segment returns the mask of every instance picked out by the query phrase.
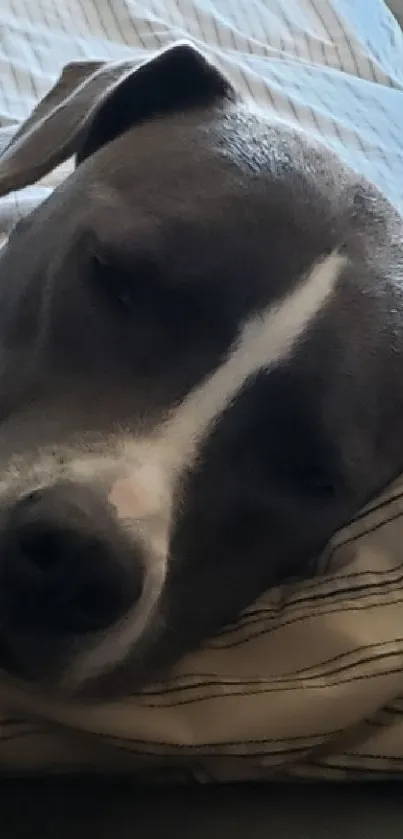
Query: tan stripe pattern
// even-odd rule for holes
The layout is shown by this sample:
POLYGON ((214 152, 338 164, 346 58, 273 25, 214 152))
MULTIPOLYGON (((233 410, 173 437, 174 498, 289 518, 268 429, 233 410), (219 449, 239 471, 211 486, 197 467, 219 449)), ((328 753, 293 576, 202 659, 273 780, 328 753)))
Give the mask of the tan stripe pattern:
POLYGON ((91 708, 52 708, 51 716, 61 727, 41 727, 13 718, 4 718, 0 730, 0 768, 7 771, 63 771, 75 769, 126 771, 156 780, 195 779, 203 782, 280 777, 339 779, 403 777, 403 476, 334 538, 320 561, 320 572, 310 580, 292 582, 267 593, 262 599, 198 653, 186 658, 165 683, 157 683, 127 701, 91 708))

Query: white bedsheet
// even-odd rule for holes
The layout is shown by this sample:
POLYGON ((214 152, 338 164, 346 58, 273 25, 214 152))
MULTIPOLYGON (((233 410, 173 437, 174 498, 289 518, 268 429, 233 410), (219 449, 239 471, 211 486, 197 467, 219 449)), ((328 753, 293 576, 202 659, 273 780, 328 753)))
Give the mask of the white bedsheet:
MULTIPOLYGON (((35 103, 49 88, 64 64, 72 59, 95 58, 114 59, 131 55, 140 59, 157 48, 185 36, 204 48, 225 68, 237 85, 279 119, 299 125, 337 151, 348 163, 374 181, 396 205, 403 209, 403 38, 402 31, 382 0, 213 0, 47 0, 0 0, 0 126, 9 131, 30 112, 35 103)), ((64 176, 68 168, 62 167, 41 185, 0 202, 0 225, 7 226, 39 200, 64 176)))

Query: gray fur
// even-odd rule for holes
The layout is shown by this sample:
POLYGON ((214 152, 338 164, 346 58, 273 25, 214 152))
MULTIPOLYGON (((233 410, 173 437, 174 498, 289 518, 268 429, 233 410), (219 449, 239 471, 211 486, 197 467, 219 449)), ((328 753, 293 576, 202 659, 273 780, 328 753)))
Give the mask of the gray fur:
MULTIPOLYGON (((78 156, 75 172, 15 230, 0 254, 0 648, 0 662, 11 675, 52 692, 84 690, 87 651, 108 648, 108 660, 89 689, 96 695, 121 693, 144 684, 236 616, 266 588, 291 574, 307 574, 327 538, 403 468, 402 219, 375 187, 359 178, 325 149, 241 101, 227 80, 190 46, 178 44, 143 65, 72 65, 0 158, 0 195, 33 182, 74 152, 78 156), (130 467, 146 467, 170 421, 178 416, 187 399, 224 366, 248 324, 256 324, 311 277, 316 266, 336 252, 344 259, 330 296, 286 355, 274 364, 257 367, 223 406, 198 444, 196 459, 183 464, 169 503, 139 520, 119 520, 107 499, 113 484, 130 467), (53 595, 26 584, 20 553, 11 561, 27 522, 72 530, 79 557, 82 545, 98 539, 105 550, 105 563, 88 565, 89 585, 125 581, 129 599, 115 604, 119 613, 89 632, 70 626, 66 602, 61 610, 68 626, 56 625, 60 591, 52 577, 53 595), (120 661, 117 639, 122 626, 136 620, 141 629, 120 661), (139 621, 139 572, 148 584, 145 621, 139 621), (26 494, 41 490, 24 508, 26 494), (157 553, 167 538, 167 556, 157 553)), ((70 554, 60 579, 68 590, 74 573, 73 606, 88 567, 84 550, 80 566, 70 554)), ((161 461, 173 469, 166 446, 161 461)))

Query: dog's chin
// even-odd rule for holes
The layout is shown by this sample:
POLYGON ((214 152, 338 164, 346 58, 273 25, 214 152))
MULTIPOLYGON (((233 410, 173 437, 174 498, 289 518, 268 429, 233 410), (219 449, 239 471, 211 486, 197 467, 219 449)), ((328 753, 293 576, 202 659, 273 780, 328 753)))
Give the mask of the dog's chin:
MULTIPOLYGON (((12 685, 27 694, 33 694, 58 702, 79 703, 88 702, 95 703, 116 701, 140 692, 142 687, 155 675, 157 662, 153 653, 160 623, 156 616, 156 610, 149 607, 149 596, 145 586, 144 597, 146 608, 142 606, 142 597, 124 616, 119 624, 113 624, 105 630, 80 637, 65 636, 61 633, 32 633, 27 629, 3 626, 0 632, 0 711, 3 684, 12 685), (128 639, 123 631, 128 626, 128 639)), ((158 597, 154 597, 153 606, 158 602, 158 597)))
POLYGON ((49 642, 43 644, 39 653, 35 645, 31 645, 31 655, 27 658, 18 655, 18 645, 12 645, 0 638, 0 712, 3 695, 6 699, 9 711, 11 706, 6 697, 17 697, 17 705, 21 704, 20 700, 28 697, 44 703, 93 704, 118 701, 141 692, 144 681, 144 672, 137 671, 132 659, 109 666, 107 670, 88 678, 84 675, 80 680, 70 678, 72 660, 67 651, 61 656, 59 647, 57 655, 49 642))
POLYGON ((19 649, 18 638, 13 640, 13 644, 4 638, 0 637, 0 707, 3 695, 13 697, 14 693, 26 696, 57 696, 61 698, 65 691, 63 681, 63 673, 64 667, 61 663, 60 650, 55 656, 55 650, 50 642, 44 640, 40 646, 32 642, 27 655, 26 642, 24 640, 24 656, 19 649))
POLYGON ((27 694, 34 694, 59 703, 96 703, 118 701, 137 694, 158 675, 159 679, 165 677, 180 656, 173 640, 176 635, 160 629, 164 626, 158 606, 160 590, 151 578, 152 598, 145 585, 143 596, 124 617, 120 624, 111 626, 105 631, 73 638, 58 634, 53 635, 30 633, 28 629, 7 631, 5 625, 0 633, 0 710, 1 706, 1 687, 3 683, 12 684, 27 694), (124 631, 126 625, 129 631, 126 638, 124 631))
MULTIPOLYGON (((23 630, 8 632, 4 626, 0 634, 0 711, 1 713, 2 697, 13 696, 14 691, 23 696, 42 697, 46 699, 66 702, 81 701, 85 698, 91 698, 94 702, 98 695, 101 700, 101 689, 97 687, 96 680, 87 683, 85 679, 72 681, 69 677, 71 664, 80 653, 83 646, 61 636, 51 637, 47 634, 40 636, 23 630)), ((111 696, 114 679, 114 674, 110 672, 105 682, 111 685, 109 692, 111 696)))
POLYGON ((63 670, 56 674, 44 673, 28 676, 18 661, 7 652, 3 654, 1 649, 0 664, 0 713, 3 707, 8 712, 13 711, 18 712, 35 710, 46 716, 46 710, 48 706, 54 707, 58 706, 108 703, 121 700, 127 695, 126 683, 124 678, 119 679, 119 674, 114 672, 99 676, 91 680, 85 681, 81 684, 71 683, 66 679, 63 670))

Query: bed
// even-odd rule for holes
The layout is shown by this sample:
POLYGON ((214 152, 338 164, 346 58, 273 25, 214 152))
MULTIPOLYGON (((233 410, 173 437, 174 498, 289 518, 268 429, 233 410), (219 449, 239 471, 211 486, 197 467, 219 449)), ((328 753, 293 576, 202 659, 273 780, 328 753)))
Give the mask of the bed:
MULTIPOLYGON (((402 779, 403 769, 403 477, 335 537, 320 560, 314 579, 293 582, 268 593, 237 622, 177 667, 169 680, 123 702, 93 708, 67 707, 44 703, 43 722, 27 720, 16 708, 5 707, 0 722, 0 771, 4 774, 111 772, 157 783, 246 781, 402 779)), ((64 4, 49 0, 28 4, 28 0, 3 0, 0 9, 0 149, 52 84, 64 64, 75 59, 117 59, 132 56, 135 61, 182 37, 191 39, 225 69, 236 85, 277 120, 297 125, 335 150, 348 164, 371 179, 403 211, 403 36, 398 22, 381 0, 230 0, 65 0, 64 4)), ((0 201, 0 233, 7 235, 14 223, 47 195, 71 170, 71 161, 36 186, 0 201)))

